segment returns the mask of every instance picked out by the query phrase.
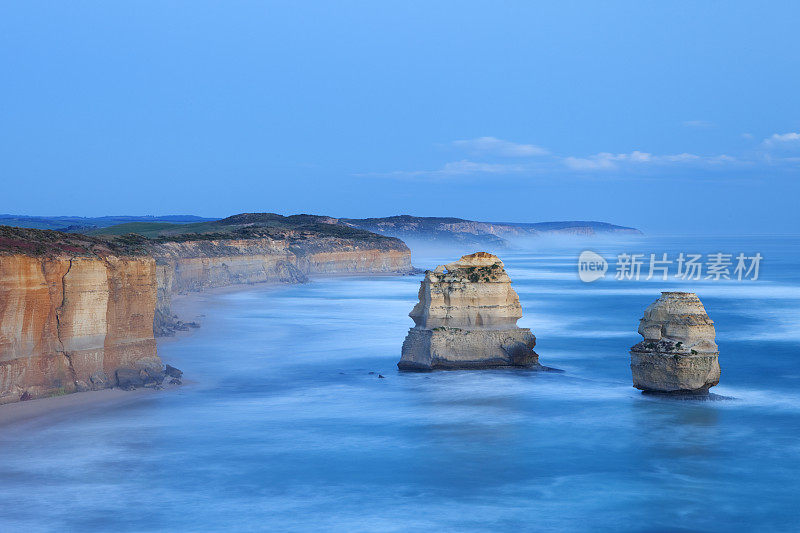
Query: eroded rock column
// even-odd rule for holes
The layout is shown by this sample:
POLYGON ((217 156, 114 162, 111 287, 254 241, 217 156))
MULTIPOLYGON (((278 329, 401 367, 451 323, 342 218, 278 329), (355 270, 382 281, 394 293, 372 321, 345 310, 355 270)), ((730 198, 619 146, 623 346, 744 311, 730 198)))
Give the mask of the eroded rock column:
POLYGON ((714 324, 696 294, 685 292, 662 292, 662 296, 646 309, 638 330, 645 339, 631 348, 631 367, 634 387, 646 392, 706 394, 709 388, 718 384, 720 377, 719 354, 715 339, 714 324))
POLYGON ((438 266, 434 271, 426 271, 419 292, 419 301, 409 315, 416 324, 410 329, 402 348, 402 357, 397 366, 402 370, 417 370, 502 367, 539 367, 538 356, 534 350, 535 338, 529 329, 516 327, 516 322, 522 315, 519 299, 499 258, 484 251, 465 256, 453 263, 438 266))

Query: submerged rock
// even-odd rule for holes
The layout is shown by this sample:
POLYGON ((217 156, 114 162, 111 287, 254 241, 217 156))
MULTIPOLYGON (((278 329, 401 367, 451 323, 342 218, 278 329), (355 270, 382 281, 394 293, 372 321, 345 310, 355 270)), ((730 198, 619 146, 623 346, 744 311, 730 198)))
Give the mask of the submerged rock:
POLYGON ((165 375, 174 378, 179 379, 182 377, 183 373, 182 371, 168 364, 167 364, 165 368, 165 375))
POLYGON ((696 294, 685 292, 662 292, 662 296, 646 309, 638 330, 645 339, 631 348, 631 367, 634 387, 646 392, 690 394, 706 394, 709 388, 718 384, 720 377, 719 354, 715 339, 715 326, 696 294))
POLYGON ((171 377, 170 383, 180 382, 183 372, 176 368, 166 364, 166 368, 162 367, 160 360, 150 359, 144 359, 136 362, 135 368, 125 367, 117 369, 115 373, 116 385, 120 388, 126 390, 131 390, 141 387, 145 387, 161 389, 162 384, 167 377, 171 377))
POLYGON ((516 327, 516 322, 522 315, 518 297, 500 259, 486 251, 464 256, 457 262, 439 266, 433 271, 426 271, 419 292, 419 301, 409 315, 415 321, 415 327, 411 328, 403 344, 402 356, 397 368, 403 370, 418 370, 501 367, 539 367, 538 356, 534 350, 535 338, 529 329, 516 327))

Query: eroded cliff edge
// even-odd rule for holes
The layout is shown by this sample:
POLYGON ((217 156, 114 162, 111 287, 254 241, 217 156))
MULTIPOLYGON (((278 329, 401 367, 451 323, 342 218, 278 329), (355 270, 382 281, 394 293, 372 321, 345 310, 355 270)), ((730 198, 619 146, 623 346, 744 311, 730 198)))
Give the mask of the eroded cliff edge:
POLYGON ((0 403, 120 385, 119 371, 161 372, 162 364, 157 354, 154 335, 167 334, 182 326, 170 309, 172 295, 238 284, 265 282, 299 283, 315 275, 386 273, 396 274, 412 272, 410 251, 401 240, 333 224, 325 217, 305 215, 243 214, 218 221, 180 225, 141 225, 114 229, 108 234, 92 236, 0 226, 0 403))

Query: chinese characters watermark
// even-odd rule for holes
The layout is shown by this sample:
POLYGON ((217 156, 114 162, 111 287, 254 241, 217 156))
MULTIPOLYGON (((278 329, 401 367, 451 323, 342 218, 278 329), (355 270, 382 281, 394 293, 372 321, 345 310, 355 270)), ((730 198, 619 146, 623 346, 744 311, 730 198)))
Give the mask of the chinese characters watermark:
MULTIPOLYGON (((705 280, 718 281, 722 280, 755 281, 759 279, 759 271, 763 256, 759 253, 748 255, 741 253, 735 254, 718 252, 705 255, 680 252, 677 256, 671 256, 667 253, 655 254, 622 253, 617 255, 614 276, 615 280, 629 280, 633 281, 657 279, 666 281, 671 278, 683 280, 705 280)), ((603 278, 609 269, 608 261, 596 252, 587 250, 581 253, 578 260, 578 273, 581 281, 590 282, 603 278)))

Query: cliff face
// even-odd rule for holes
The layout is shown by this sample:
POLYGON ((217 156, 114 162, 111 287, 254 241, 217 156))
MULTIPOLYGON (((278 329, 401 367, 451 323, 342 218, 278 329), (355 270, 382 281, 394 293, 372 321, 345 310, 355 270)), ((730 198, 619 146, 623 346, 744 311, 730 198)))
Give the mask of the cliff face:
POLYGON ((160 367, 152 327, 156 299, 155 284, 155 261, 149 257, 38 256, 16 254, 0 256, 0 403, 4 403, 72 391, 110 387, 116 383, 115 372, 121 368, 148 365, 160 367))
POLYGON ((300 271, 310 276, 322 274, 349 274, 372 273, 409 273, 413 271, 411 263, 410 251, 406 248, 396 249, 363 248, 350 246, 342 246, 333 251, 318 251, 310 253, 299 252, 295 260, 295 264, 300 271))
POLYGON ((173 293, 183 293, 230 285, 274 281, 296 282, 305 280, 304 275, 297 270, 293 263, 294 256, 289 252, 285 243, 266 239, 244 239, 192 241, 159 243, 153 246, 152 253, 160 267, 164 267, 162 283, 168 285, 173 293))
POLYGON ((306 239, 296 243, 291 238, 279 239, 217 239, 158 243, 151 248, 157 264, 158 297, 154 327, 157 335, 167 335, 181 325, 169 309, 172 295, 205 290, 211 288, 263 282, 296 283, 307 281, 309 276, 330 274, 389 273, 405 273, 413 271, 409 249, 400 241, 361 242, 353 239, 329 238, 306 239))
POLYGON ((394 247, 365 244, 345 239, 323 239, 300 244, 292 244, 285 240, 259 239, 217 239, 179 242, 167 242, 154 245, 152 252, 159 265, 172 266, 171 274, 165 270, 160 274, 162 286, 170 285, 172 292, 183 293, 230 285, 272 281, 292 283, 306 281, 308 275, 336 273, 402 273, 412 271, 410 252, 402 243, 394 247))
POLYGON ((299 283, 316 274, 398 273, 411 272, 410 252, 402 241, 338 225, 336 219, 307 215, 284 216, 258 213, 238 215, 224 220, 170 226, 165 234, 106 234, 100 237, 0 226, 0 403, 75 391, 118 386, 124 388, 161 383, 165 377, 153 334, 166 334, 184 326, 170 312, 171 295, 230 285, 263 282, 299 283))
POLYGON ((529 329, 516 327, 516 322, 522 315, 519 299, 499 258, 483 251, 463 257, 458 261, 426 272, 419 291, 419 301, 409 315, 415 321, 415 327, 410 329, 402 348, 402 356, 398 366, 401 370, 427 370, 439 368, 478 368, 512 366, 539 367, 538 356, 534 350, 535 338, 529 329))
POLYGON ((715 328, 704 307, 696 294, 683 292, 663 292, 661 297, 646 309, 638 330, 645 339, 631 348, 631 365, 634 387, 647 392, 682 393, 706 393, 710 387, 717 385, 721 376, 718 347, 715 342, 715 328))

